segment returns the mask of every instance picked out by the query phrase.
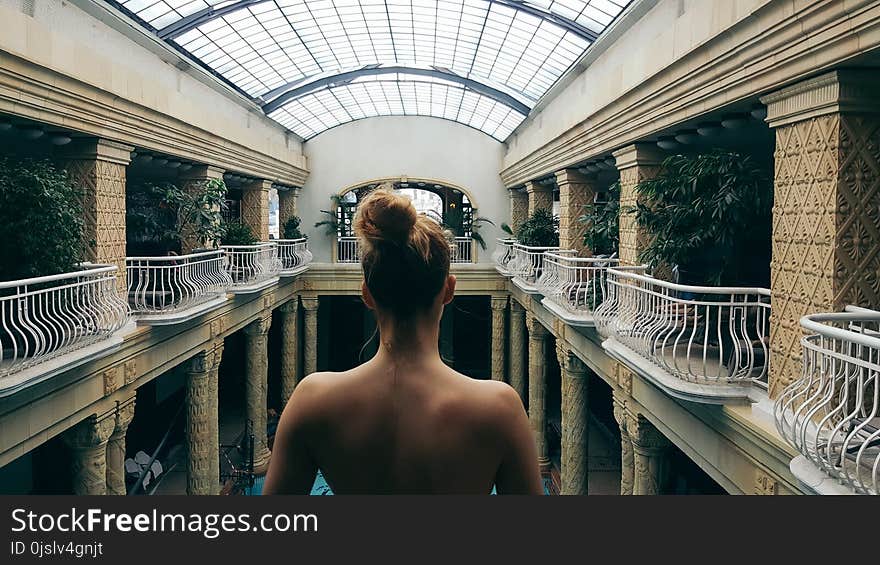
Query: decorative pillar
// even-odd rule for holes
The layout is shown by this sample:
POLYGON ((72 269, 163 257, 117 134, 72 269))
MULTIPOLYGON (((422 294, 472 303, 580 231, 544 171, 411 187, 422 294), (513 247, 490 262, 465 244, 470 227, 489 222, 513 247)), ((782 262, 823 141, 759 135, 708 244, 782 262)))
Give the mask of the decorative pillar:
POLYGON ((297 200, 300 188, 290 188, 290 189, 278 191, 279 201, 279 226, 282 239, 287 237, 283 232, 284 226, 288 219, 297 215, 297 200))
POLYGON ((505 312, 508 298, 505 296, 492 296, 490 300, 491 316, 491 375, 493 380, 500 381, 504 381, 504 377, 506 362, 505 348, 506 328, 505 312))
POLYGON ((99 138, 76 139, 64 152, 67 173, 72 182, 82 190, 84 221, 83 237, 86 243, 86 260, 96 263, 118 265, 117 279, 118 287, 123 292, 126 288, 126 167, 130 163, 133 147, 99 138))
POLYGON ((637 143, 617 150, 614 154, 620 175, 620 180, 619 253, 621 264, 628 265, 642 264, 638 257, 650 240, 650 235, 643 229, 639 227, 634 214, 626 212, 639 203, 639 197, 636 191, 636 187, 640 182, 657 177, 663 157, 656 145, 637 143))
POLYGON ((526 382, 526 352, 525 348, 526 336, 526 310, 515 300, 511 298, 510 305, 510 340, 509 379, 511 387, 518 393, 524 405, 528 403, 526 382))
POLYGON ((115 428, 115 410, 111 411, 101 416, 93 415, 82 421, 64 433, 63 438, 65 442, 72 450, 72 466, 73 492, 77 495, 105 495, 107 491, 107 444, 115 428))
POLYGON ((627 430, 632 442, 634 467, 633 488, 633 495, 654 495, 663 494, 669 481, 669 466, 668 453, 671 444, 642 414, 628 414, 627 430))
POLYGON ((271 322, 271 315, 256 320, 247 325, 244 330, 246 338, 246 411, 248 420, 252 423, 254 438, 254 469, 257 474, 264 474, 268 467, 271 454, 268 448, 267 429, 267 393, 268 371, 268 341, 267 337, 271 322))
POLYGON ((614 417, 618 424, 621 438, 621 468, 620 495, 633 495, 634 468, 634 462, 632 441, 628 433, 627 424, 626 395, 619 390, 613 390, 613 411, 614 417))
POLYGON ((529 214, 529 206, 528 195, 523 189, 509 189, 510 207, 510 226, 515 235, 519 227, 527 218, 529 214))
POLYGON ((880 229, 880 79, 875 71, 842 70, 832 72, 789 87, 760 99, 767 105, 767 121, 776 132, 771 278, 772 311, 770 321, 771 359, 769 381, 770 397, 775 398, 787 384, 800 377, 802 368, 800 340, 803 334, 798 321, 804 314, 842 310, 848 304, 875 309, 880 308, 880 229))
POLYGON ((295 388, 299 378, 299 343, 298 320, 299 298, 295 297, 280 307, 282 327, 281 372, 281 386, 282 404, 286 405, 295 388))
POLYGON ((574 353, 558 341, 557 346, 557 356, 562 372, 562 427, 561 450, 561 493, 565 495, 586 495, 588 490, 589 416, 587 367, 574 353))
POLYGON ((538 209, 545 209, 552 212, 553 208, 553 183, 542 184, 536 181, 526 182, 526 191, 528 198, 528 216, 530 216, 538 209))
POLYGON ((218 372, 223 350, 223 341, 217 341, 191 359, 187 368, 187 386, 186 397, 187 495, 213 495, 220 493, 218 382, 218 372))
POLYGON ((534 431, 539 460, 542 469, 548 469, 550 463, 546 439, 546 405, 545 401, 546 385, 546 362, 545 355, 547 331, 534 316, 529 315, 528 319, 529 339, 529 419, 534 431))
POLYGON ((114 495, 127 495, 124 464, 126 452, 126 437, 127 429, 134 415, 136 396, 117 403, 115 415, 115 426, 107 445, 107 473, 106 477, 107 485, 107 494, 114 495))
POLYGON ((578 256, 591 256, 591 252, 584 244, 585 225, 577 220, 585 213, 586 206, 593 203, 596 194, 595 179, 587 176, 573 169, 566 169, 556 173, 556 180, 560 195, 559 224, 560 248, 578 251, 578 256))
POLYGON ((304 312, 304 369, 303 374, 307 376, 317 371, 317 339, 318 327, 317 320, 319 300, 317 296, 301 298, 304 312))
MULTIPOLYGON (((206 183, 212 181, 223 181, 224 170, 208 165, 198 165, 193 167, 179 176, 179 181, 183 190, 191 194, 196 194, 204 191, 206 183)), ((185 254, 202 247, 210 247, 216 242, 200 241, 197 235, 190 230, 185 230, 181 235, 182 252, 185 254)))
POLYGON ((261 179, 245 185, 242 188, 241 214, 243 223, 250 227, 255 237, 260 241, 269 241, 269 191, 273 183, 268 180, 261 179))

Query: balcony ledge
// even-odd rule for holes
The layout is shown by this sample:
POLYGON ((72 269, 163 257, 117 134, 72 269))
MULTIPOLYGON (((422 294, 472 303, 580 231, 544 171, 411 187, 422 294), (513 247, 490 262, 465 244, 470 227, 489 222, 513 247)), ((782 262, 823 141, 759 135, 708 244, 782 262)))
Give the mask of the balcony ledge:
POLYGON ((288 278, 297 276, 306 272, 309 268, 309 264, 305 264, 291 269, 283 269, 279 272, 279 276, 284 278, 288 278))
POLYGON ((190 321, 221 306, 229 299, 225 293, 207 301, 197 304, 185 309, 164 313, 156 313, 136 314, 135 319, 138 324, 150 326, 161 326, 178 324, 190 321))
POLYGON ((602 342, 602 346, 609 355, 640 375, 672 397, 685 401, 703 404, 725 405, 734 404, 746 404, 752 402, 752 396, 757 389, 751 384, 732 384, 728 383, 708 384, 701 384, 685 381, 671 375, 634 351, 612 338, 608 338, 602 342))
POLYGON ((576 314, 564 308, 552 300, 546 297, 541 300, 541 304, 556 317, 562 320, 569 325, 575 327, 595 327, 595 320, 592 312, 585 312, 581 314, 576 314))
POLYGON ((842 484, 837 480, 826 473, 803 455, 800 455, 791 460, 789 467, 792 473, 808 493, 820 495, 855 495, 856 493, 849 487, 842 484))
POLYGON ((278 283, 281 278, 277 275, 276 275, 262 281, 259 281, 238 286, 233 286, 228 289, 228 292, 232 294, 249 294, 263 290, 278 283))
POLYGON ((519 289, 528 294, 533 295, 540 295, 541 293, 536 285, 527 283, 515 277, 511 280, 519 289))

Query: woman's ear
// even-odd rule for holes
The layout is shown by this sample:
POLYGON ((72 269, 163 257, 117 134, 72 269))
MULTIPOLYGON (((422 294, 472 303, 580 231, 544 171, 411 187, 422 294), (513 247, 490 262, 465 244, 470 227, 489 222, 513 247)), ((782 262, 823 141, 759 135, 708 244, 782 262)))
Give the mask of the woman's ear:
POLYGON ((446 305, 450 303, 453 299, 456 285, 456 279, 455 275, 449 275, 446 281, 443 299, 443 304, 446 305))
POLYGON ((375 300, 373 298, 365 281, 362 284, 362 298, 364 302, 368 309, 372 310, 376 310, 375 300))

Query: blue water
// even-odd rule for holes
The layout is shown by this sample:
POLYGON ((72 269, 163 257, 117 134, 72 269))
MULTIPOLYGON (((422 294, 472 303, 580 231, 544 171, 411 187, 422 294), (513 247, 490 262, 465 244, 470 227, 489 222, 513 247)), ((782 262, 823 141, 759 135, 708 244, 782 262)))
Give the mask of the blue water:
MULTIPOLYGON (((311 490, 310 495, 315 496, 333 495, 334 494, 319 470, 311 490)), ((256 477, 254 486, 245 494, 249 495, 261 495, 265 477, 256 477)), ((549 477, 543 478, 544 490, 544 494, 549 496, 549 477)), ((494 485, 491 494, 496 495, 497 493, 494 485)))

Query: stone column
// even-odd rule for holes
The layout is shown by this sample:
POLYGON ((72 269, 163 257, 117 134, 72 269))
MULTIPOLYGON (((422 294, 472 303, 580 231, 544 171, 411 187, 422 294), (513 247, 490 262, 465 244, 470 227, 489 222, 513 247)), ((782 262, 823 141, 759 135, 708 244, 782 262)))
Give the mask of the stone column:
POLYGON ((301 298, 304 312, 304 368, 303 375, 307 376, 317 371, 317 339, 318 327, 317 320, 319 300, 317 296, 301 298))
POLYGON ((491 375, 493 380, 504 381, 504 376, 506 365, 506 353, 505 349, 506 341, 506 324, 505 313, 507 302, 507 296, 492 296, 490 300, 491 316, 491 375))
POLYGON ((97 263, 118 265, 119 269, 117 273, 118 288, 124 292, 126 288, 125 276, 126 238, 126 169, 131 159, 132 147, 103 139, 85 138, 76 140, 64 151, 67 172, 72 182, 82 190, 84 221, 83 240, 94 243, 86 245, 86 260, 97 263))
MULTIPOLYGON (((179 176, 180 187, 187 192, 192 193, 199 193, 204 191, 205 183, 212 181, 223 181, 224 170, 208 165, 199 165, 193 167, 179 176)), ((182 244, 182 251, 184 254, 189 253, 193 250, 205 246, 211 247, 216 242, 205 242, 199 241, 198 237, 189 230, 181 234, 182 244)))
POLYGON ((620 175, 620 207, 619 230, 620 235, 619 252, 621 263, 627 265, 635 265, 640 264, 639 255, 650 240, 650 235, 637 224, 635 215, 626 212, 638 203, 639 197, 635 189, 640 182, 656 177, 660 170, 660 165, 663 159, 661 152, 655 145, 638 143, 622 148, 614 153, 620 175))
POLYGON ((127 429, 134 415, 136 396, 132 397, 124 401, 118 402, 115 414, 115 423, 114 430, 109 439, 107 446, 107 494, 114 495, 127 495, 124 464, 126 451, 126 437, 127 429))
POLYGON ((614 417, 618 424, 621 437, 621 470, 620 495, 633 495, 634 468, 633 447, 627 428, 626 396, 619 390, 614 390, 613 395, 613 411, 614 417))
POLYGON ((515 235, 520 224, 527 219, 529 212, 528 194, 523 189, 509 189, 510 207, 510 226, 515 235))
POLYGON ((107 444, 115 428, 115 410, 100 416, 92 415, 79 423, 64 433, 63 438, 65 442, 72 450, 72 474, 73 492, 77 495, 105 495, 107 491, 107 444))
POLYGON ((768 107, 767 122, 775 129, 776 137, 771 275, 772 312, 770 320, 770 340, 771 356, 769 384, 771 398, 775 398, 787 384, 800 377, 802 368, 800 340, 803 334, 798 319, 809 313, 839 311, 850 304, 873 309, 880 307, 880 228, 880 79, 875 71, 840 70, 808 80, 761 98, 768 107))
POLYGON ((584 244, 584 234, 587 226, 577 220, 586 212, 586 206, 593 203, 596 194, 595 179, 587 176, 573 169, 566 169, 556 173, 556 179, 560 194, 559 231, 561 248, 577 251, 579 256, 590 256, 591 252, 584 244))
POLYGON ((664 494, 670 476, 668 454, 671 444, 651 423, 640 414, 628 414, 627 431, 632 441, 634 469, 633 486, 633 495, 653 495, 664 494))
POLYGON ((565 495, 586 495, 588 490, 589 416, 587 367, 571 350, 557 342, 557 354, 562 373, 562 427, 561 450, 561 493, 565 495))
POLYGON ((526 371, 526 352, 525 348, 526 338, 526 310, 515 300, 511 298, 510 305, 510 341, 509 378, 510 384, 519 395, 523 402, 524 406, 528 405, 526 371))
POLYGON ((546 405, 545 401, 546 385, 546 362, 545 355, 547 331, 534 316, 529 315, 528 321, 529 337, 529 419, 534 431, 539 460, 542 469, 548 468, 550 463, 546 439, 546 405))
POLYGON ((264 474, 268 467, 270 456, 267 435, 267 392, 268 370, 268 341, 267 337, 272 317, 268 316, 254 321, 244 328, 246 339, 246 410, 248 420, 252 423, 254 436, 254 469, 257 474, 264 474))
POLYGON ((278 191, 279 201, 279 224, 281 236, 283 238, 287 238, 283 232, 284 226, 288 219, 294 216, 297 216, 297 201, 299 190, 298 188, 290 188, 292 189, 278 191))
POLYGON ((242 196, 241 207, 242 223, 250 227, 255 237, 260 241, 269 241, 269 191, 273 183, 268 180, 257 180, 242 187, 242 196))
POLYGON ((187 373, 186 408, 187 412, 186 427, 187 461, 187 493, 191 495, 214 495, 220 492, 218 382, 218 371, 223 349, 223 341, 218 341, 194 356, 189 362, 187 373))
POLYGON ((526 183, 526 191, 528 198, 528 216, 530 216, 538 209, 542 208, 552 212, 553 208, 553 184, 544 184, 533 181, 526 183))
POLYGON ((299 298, 295 297, 280 307, 282 327, 281 372, 281 387, 282 403, 286 405, 299 379, 299 343, 298 320, 299 298))

